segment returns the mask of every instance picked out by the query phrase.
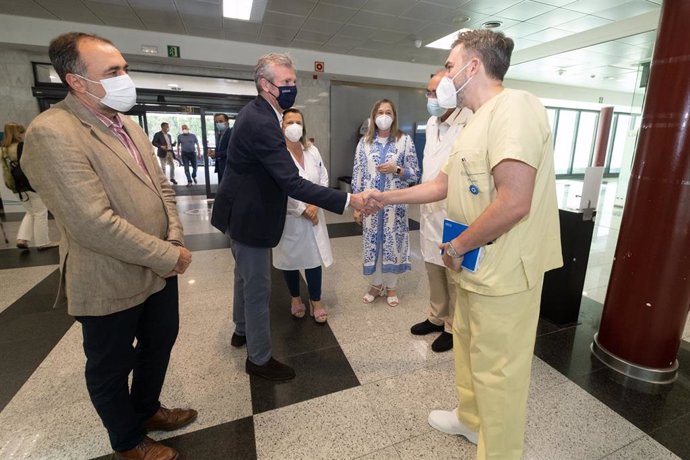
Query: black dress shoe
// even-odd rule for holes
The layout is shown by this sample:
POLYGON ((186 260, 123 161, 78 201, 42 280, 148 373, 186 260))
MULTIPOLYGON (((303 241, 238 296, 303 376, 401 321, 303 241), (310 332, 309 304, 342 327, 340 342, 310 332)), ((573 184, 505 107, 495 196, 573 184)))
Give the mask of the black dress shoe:
POLYGON ((453 349, 453 335, 444 331, 432 342, 431 349, 435 352, 444 352, 453 349))
POLYGON ((177 185, 177 181, 174 179, 170 179, 170 181, 173 185, 177 185))
POLYGON ((274 381, 280 381, 289 380, 295 377, 295 373, 292 368, 278 361, 271 357, 268 362, 263 365, 257 365, 253 363, 248 359, 246 361, 246 365, 245 367, 247 374, 252 375, 274 381))
POLYGON ((425 335, 434 332, 441 332, 445 329, 443 325, 436 326, 428 320, 416 324, 411 327, 410 332, 414 335, 425 335))
POLYGON ((238 335, 234 332, 231 339, 231 345, 238 348, 244 346, 246 343, 246 336, 242 336, 238 335))

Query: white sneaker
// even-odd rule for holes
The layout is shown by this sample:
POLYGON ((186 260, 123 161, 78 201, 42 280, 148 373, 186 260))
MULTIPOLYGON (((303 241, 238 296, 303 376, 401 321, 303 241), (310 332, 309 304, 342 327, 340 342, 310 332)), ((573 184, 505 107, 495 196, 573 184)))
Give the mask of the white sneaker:
POLYGON ((457 408, 452 411, 447 411, 435 410, 431 412, 428 418, 428 423, 434 428, 444 433, 454 435, 460 435, 464 437, 471 443, 476 445, 478 442, 478 433, 471 430, 462 423, 458 418, 457 413, 457 408))

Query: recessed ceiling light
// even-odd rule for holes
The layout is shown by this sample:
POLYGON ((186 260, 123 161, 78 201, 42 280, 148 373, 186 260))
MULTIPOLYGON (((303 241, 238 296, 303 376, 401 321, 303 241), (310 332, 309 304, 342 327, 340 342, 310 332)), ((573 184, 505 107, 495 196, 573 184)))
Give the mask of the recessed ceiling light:
POLYGON ((492 21, 488 21, 483 23, 482 26, 483 28, 488 29, 492 29, 501 27, 502 23, 501 21, 493 20, 492 21))
POLYGON ((470 17, 462 15, 460 15, 452 18, 452 22, 455 24, 463 24, 469 21, 470 19, 470 17))
POLYGON ((438 39, 424 46, 426 47, 449 50, 454 42, 458 38, 459 34, 470 30, 472 30, 468 28, 463 28, 459 30, 438 39))
POLYGON ((223 0, 223 16, 227 18, 243 20, 247 21, 250 19, 252 7, 253 0, 223 0))

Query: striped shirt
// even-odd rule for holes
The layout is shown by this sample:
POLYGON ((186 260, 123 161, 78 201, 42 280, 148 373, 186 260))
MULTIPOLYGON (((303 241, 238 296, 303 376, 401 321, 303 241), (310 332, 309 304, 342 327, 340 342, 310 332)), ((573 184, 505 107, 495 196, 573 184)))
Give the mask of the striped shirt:
POLYGON ((134 160, 146 174, 149 179, 151 179, 149 172, 147 170, 140 153, 131 138, 125 130, 119 113, 116 113, 113 118, 109 118, 88 105, 84 104, 84 106, 106 126, 120 141, 134 160))

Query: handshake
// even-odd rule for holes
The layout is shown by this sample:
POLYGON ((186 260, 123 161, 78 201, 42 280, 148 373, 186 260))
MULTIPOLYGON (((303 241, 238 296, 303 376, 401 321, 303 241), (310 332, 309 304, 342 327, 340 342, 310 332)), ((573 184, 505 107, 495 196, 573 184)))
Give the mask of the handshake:
POLYGON ((350 206, 357 211, 366 215, 369 215, 379 211, 387 204, 384 192, 374 189, 369 189, 360 193, 350 195, 350 206))

